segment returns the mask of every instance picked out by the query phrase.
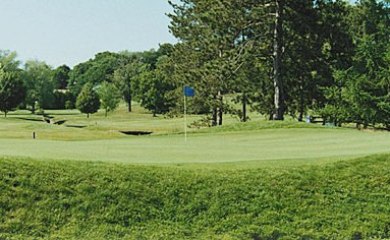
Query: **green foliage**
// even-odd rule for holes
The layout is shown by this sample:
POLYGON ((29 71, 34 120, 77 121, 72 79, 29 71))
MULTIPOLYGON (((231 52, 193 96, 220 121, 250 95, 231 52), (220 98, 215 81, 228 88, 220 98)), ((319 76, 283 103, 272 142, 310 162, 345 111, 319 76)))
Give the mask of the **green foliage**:
POLYGON ((117 53, 105 52, 95 54, 95 58, 91 59, 86 62, 81 63, 75 66, 70 73, 69 85, 68 87, 74 96, 78 96, 83 86, 87 83, 91 83, 94 85, 98 85, 103 82, 113 82, 113 77, 114 71, 126 62, 126 56, 117 53))
POLYGON ((173 69, 172 70, 173 65, 172 60, 167 56, 161 56, 158 60, 156 64, 156 69, 150 71, 146 71, 140 74, 138 78, 136 83, 137 87, 137 97, 140 101, 141 105, 147 109, 153 112, 153 115, 166 113, 172 109, 177 103, 177 98, 175 93, 176 87, 175 83, 171 80, 173 69))
POLYGON ((113 81, 115 85, 121 93, 122 96, 128 106, 128 111, 131 112, 132 110, 132 101, 134 93, 137 87, 135 85, 136 80, 143 71, 146 71, 145 64, 144 65, 139 57, 135 56, 131 56, 127 64, 122 66, 115 70, 113 77, 113 81))
POLYGON ((118 107, 120 100, 121 97, 119 92, 115 85, 111 83, 110 83, 105 82, 100 85, 98 89, 98 93, 100 100, 101 106, 105 111, 105 115, 107 118, 107 113, 113 111, 118 107))
MULTIPOLYGON (((46 109, 72 107, 86 82, 96 87, 105 82, 114 84, 131 112, 132 100, 137 101, 155 115, 169 113, 172 117, 183 110, 182 87, 188 85, 196 89, 196 96, 188 100, 189 112, 208 115, 203 119, 210 119, 210 126, 222 125, 224 114, 236 114, 245 122, 248 111, 255 110, 271 119, 284 119, 285 113, 302 122, 306 114, 320 115, 324 120, 338 126, 351 123, 378 128, 390 129, 390 86, 389 1, 361 0, 353 4, 343 0, 309 0, 293 1, 279 0, 275 1, 255 0, 178 0, 169 2, 172 7, 170 30, 179 41, 175 44, 161 44, 158 49, 140 52, 98 53, 94 58, 79 64, 72 69, 64 65, 53 70, 43 62, 28 61, 22 78, 27 89, 27 97, 22 105, 35 111, 36 105, 46 109), (238 103, 243 103, 239 110, 238 103)), ((17 69, 19 64, 14 53, 0 51, 0 57, 5 68, 17 69)))
POLYGON ((92 83, 88 83, 83 86, 83 87, 80 93, 77 98, 76 104, 76 108, 80 110, 82 113, 86 113, 88 118, 90 113, 91 114, 92 114, 97 112, 100 106, 100 101, 99 96, 95 91, 93 87, 92 83))
POLYGON ((174 14, 169 15, 172 20, 170 28, 175 37, 179 38, 181 42, 175 46, 174 53, 172 54, 175 64, 175 73, 178 80, 177 86, 191 85, 197 90, 198 95, 194 100, 195 107, 203 112, 205 110, 212 115, 212 125, 222 124, 223 113, 226 112, 226 107, 223 101, 223 95, 230 93, 237 89, 241 90, 240 83, 234 76, 244 62, 245 57, 253 44, 252 39, 245 39, 250 32, 250 22, 254 19, 249 19, 254 8, 264 3, 261 0, 256 3, 248 1, 223 1, 214 0, 212 1, 169 1, 174 9, 174 14))
POLYGON ((44 62, 33 60, 25 62, 25 69, 23 73, 23 77, 24 83, 27 89, 27 93, 25 101, 26 105, 30 106, 33 113, 35 112, 36 108, 36 104, 43 109, 50 109, 54 108, 54 102, 55 98, 54 93, 55 86, 52 80, 52 69, 44 62))
POLYGON ((0 60, 2 67, 3 70, 6 71, 14 71, 18 69, 19 69, 20 62, 16 59, 17 55, 17 53, 16 52, 4 51, 0 50, 0 60))
POLYGON ((357 125, 380 127, 390 129, 390 123, 389 119, 390 111, 390 83, 388 79, 390 79, 389 70, 390 62, 388 57, 390 50, 390 44, 388 40, 390 35, 389 27, 390 21, 388 17, 390 10, 383 1, 375 1, 365 0, 360 2, 357 6, 351 10, 350 16, 352 23, 350 27, 353 31, 353 35, 355 42, 355 53, 352 59, 352 67, 342 72, 343 78, 338 78, 338 72, 335 70, 335 76, 338 80, 339 91, 342 96, 337 103, 339 110, 346 113, 346 119, 351 122, 357 123, 357 125))
POLYGON ((270 168, 243 170, 226 169, 202 170, 191 170, 178 167, 152 167, 94 163, 40 161, 4 158, 0 159, 0 188, 3 192, 0 196, 0 237, 5 239, 48 238, 63 239, 83 238, 94 239, 330 239, 351 239, 358 236, 364 239, 389 239, 389 218, 390 208, 388 203, 390 155, 382 155, 321 166, 277 169, 270 168))
POLYGON ((69 74, 71 70, 67 65, 63 65, 58 67, 54 70, 53 71, 53 80, 56 89, 66 89, 69 81, 69 74))
POLYGON ((6 118, 8 111, 12 110, 20 104, 24 99, 26 90, 21 80, 19 71, 7 71, 3 64, 0 60, 0 111, 4 112, 6 118))

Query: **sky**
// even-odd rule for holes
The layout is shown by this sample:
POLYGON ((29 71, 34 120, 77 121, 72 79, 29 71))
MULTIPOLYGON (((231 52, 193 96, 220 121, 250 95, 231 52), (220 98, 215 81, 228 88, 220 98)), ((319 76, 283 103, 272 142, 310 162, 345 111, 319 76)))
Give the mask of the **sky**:
POLYGON ((170 19, 164 14, 172 10, 166 0, 0 0, 0 49, 18 52, 18 59, 24 62, 31 59, 35 59, 43 61, 54 67, 65 64, 72 67, 93 57, 96 53, 106 51, 116 52, 125 50, 132 51, 140 51, 158 47, 159 43, 174 43, 175 39, 169 32, 168 26, 170 19))

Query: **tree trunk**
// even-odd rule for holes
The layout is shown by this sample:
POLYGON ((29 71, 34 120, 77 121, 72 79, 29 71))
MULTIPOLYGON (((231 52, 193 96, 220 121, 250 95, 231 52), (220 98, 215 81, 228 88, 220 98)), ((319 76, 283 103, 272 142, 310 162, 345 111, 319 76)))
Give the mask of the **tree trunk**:
POLYGON ((35 114, 35 100, 34 103, 32 105, 32 114, 35 114))
POLYGON ((128 112, 132 112, 132 99, 130 96, 128 99, 128 112))
POLYGON ((87 118, 89 118, 89 113, 87 113, 87 118))
POLYGON ((301 78, 300 94, 299 112, 299 114, 298 121, 301 122, 303 121, 304 109, 304 100, 303 85, 303 81, 301 78))
POLYGON ((106 107, 105 112, 105 117, 109 116, 108 115, 108 109, 106 107))
POLYGON ((273 120, 284 120, 284 99, 283 86, 282 71, 283 37, 283 18, 284 0, 276 0, 276 14, 274 36, 274 51, 273 68, 274 74, 273 72, 274 88, 275 91, 274 96, 274 107, 275 107, 273 116, 273 120))
POLYGON ((218 92, 218 99, 219 103, 218 114, 219 121, 218 119, 218 125, 220 125, 220 127, 223 123, 223 95, 222 97, 221 92, 218 92))
POLYGON ((212 126, 217 126, 217 117, 218 113, 217 115, 218 112, 216 107, 213 108, 212 117, 212 126))
POLYGON ((244 122, 248 121, 247 120, 247 98, 245 93, 243 93, 242 100, 242 117, 241 121, 244 122))
POLYGON ((218 113, 219 117, 218 124, 220 127, 223 123, 223 110, 224 109, 220 108, 218 113))
POLYGON ((216 101, 217 98, 214 94, 213 99, 212 115, 212 126, 217 126, 218 116, 218 111, 216 101))
POLYGON ((7 118, 7 111, 5 109, 4 113, 4 117, 7 118))

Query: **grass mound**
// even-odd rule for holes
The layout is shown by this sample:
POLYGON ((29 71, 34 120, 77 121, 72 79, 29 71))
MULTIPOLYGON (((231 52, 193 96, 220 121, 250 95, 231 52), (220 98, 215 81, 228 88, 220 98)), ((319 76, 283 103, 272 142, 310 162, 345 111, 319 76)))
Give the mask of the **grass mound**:
POLYGON ((390 155, 378 155, 370 157, 320 166, 277 169, 266 168, 241 170, 194 170, 172 167, 133 166, 117 164, 57 161, 53 162, 4 158, 0 159, 0 239, 207 239, 343 239, 390 238, 390 207, 389 203, 390 181, 390 155))
POLYGON ((303 128, 326 128, 319 124, 310 124, 302 122, 298 122, 294 120, 278 121, 272 121, 258 120, 256 121, 243 122, 233 123, 211 128, 205 128, 195 132, 205 133, 204 132, 210 133, 229 132, 248 132, 261 130, 268 129, 280 129, 303 128))

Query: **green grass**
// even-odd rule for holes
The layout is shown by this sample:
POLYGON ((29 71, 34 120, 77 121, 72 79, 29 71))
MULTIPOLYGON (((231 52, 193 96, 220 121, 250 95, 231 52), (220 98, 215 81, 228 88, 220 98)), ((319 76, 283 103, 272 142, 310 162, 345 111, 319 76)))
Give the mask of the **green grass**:
POLYGON ((138 137, 124 137, 116 139, 73 141, 18 139, 0 139, 0 154, 4 156, 13 156, 30 157, 39 159, 76 160, 117 162, 145 164, 166 164, 246 162, 255 161, 261 164, 269 160, 303 160, 307 163, 321 159, 342 159, 379 153, 389 152, 390 140, 390 134, 383 132, 361 132, 354 130, 349 130, 314 128, 290 128, 286 129, 269 129, 246 132, 233 132, 190 134, 186 143, 181 134, 138 137))
MULTIPOLYGON (((48 110, 44 112, 54 117, 54 121, 66 120, 65 124, 59 126, 42 122, 43 117, 38 115, 33 115, 26 111, 20 111, 9 114, 9 118, 0 117, 0 138, 15 139, 32 139, 32 132, 36 132, 38 138, 48 140, 67 140, 69 141, 80 140, 109 139, 125 137, 118 131, 126 131, 130 130, 137 131, 150 131, 157 135, 160 134, 171 134, 183 131, 183 119, 179 118, 173 119, 162 116, 154 117, 136 105, 132 113, 125 112, 125 106, 121 106, 121 108, 107 117, 104 117, 103 111, 92 115, 88 119, 85 114, 81 114, 76 110, 48 110), (68 127, 70 126, 79 126, 84 128, 68 127)), ((189 116, 189 122, 199 118, 198 116, 189 116)))
MULTIPOLYGON (((173 118, 155 117, 136 106, 134 113, 126 113, 124 105, 118 110, 105 119, 104 113, 98 113, 89 119, 76 111, 46 111, 57 120, 67 120, 65 125, 59 126, 25 119, 40 119, 41 116, 32 115, 22 111, 11 114, 9 118, 0 118, 0 155, 5 156, 26 157, 55 160, 76 160, 117 162, 137 164, 188 164, 192 167, 200 164, 219 167, 224 166, 230 167, 239 165, 252 167, 258 165, 281 165, 308 164, 334 161, 379 153, 389 152, 390 140, 390 132, 359 131, 351 129, 328 128, 318 125, 299 123, 293 121, 277 122, 257 120, 246 123, 239 123, 234 118, 226 117, 227 124, 220 127, 200 129, 190 129, 188 141, 184 142, 182 118, 173 118), (124 130, 148 131, 155 132, 150 136, 127 136, 117 131, 124 130), (83 129, 66 127, 67 125, 87 126, 83 129), (32 132, 36 133, 37 139, 32 140, 32 132)), ((200 117, 190 116, 189 122, 200 117)))
MULTIPOLYGON (((101 111, 88 119, 76 111, 46 111, 57 120, 66 120, 65 124, 60 126, 44 123, 39 116, 23 111, 12 112, 8 118, 0 118, 0 239, 371 239, 383 239, 390 238, 390 133, 378 131, 362 131, 344 128, 331 128, 292 121, 276 122, 262 120, 261 116, 250 116, 254 120, 247 123, 240 123, 233 117, 226 116, 224 126, 212 128, 189 129, 188 141, 184 143, 183 118, 154 117, 136 105, 134 113, 126 113, 124 105, 106 119, 101 111), (154 132, 149 136, 128 136, 121 134, 120 130, 154 132), (66 127, 66 125, 81 126, 85 128, 66 127), (36 133, 38 139, 32 139, 32 132, 36 133)), ((201 116, 189 116, 188 123, 198 120, 201 116)))
POLYGON ((136 166, 117 164, 66 161, 38 161, 30 159, 0 158, 0 239, 371 239, 383 239, 390 238, 390 195, 390 155, 378 155, 365 158, 323 165, 279 168, 255 168, 243 170, 231 169, 209 169, 197 170, 168 167, 136 166))

